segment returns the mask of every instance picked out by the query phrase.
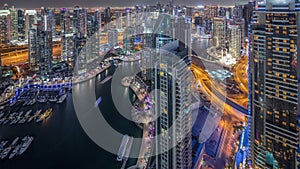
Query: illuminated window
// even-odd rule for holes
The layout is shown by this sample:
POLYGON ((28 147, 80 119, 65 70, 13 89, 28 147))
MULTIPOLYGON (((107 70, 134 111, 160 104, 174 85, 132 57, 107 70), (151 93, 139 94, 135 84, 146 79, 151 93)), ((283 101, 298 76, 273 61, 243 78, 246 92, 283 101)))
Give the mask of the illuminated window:
POLYGON ((276 51, 280 51, 280 50, 277 46, 275 49, 276 51))
POLYGON ((286 122, 283 121, 282 124, 285 125, 286 125, 286 122))
POLYGON ((287 52, 287 49, 285 48, 283 48, 283 52, 287 52))

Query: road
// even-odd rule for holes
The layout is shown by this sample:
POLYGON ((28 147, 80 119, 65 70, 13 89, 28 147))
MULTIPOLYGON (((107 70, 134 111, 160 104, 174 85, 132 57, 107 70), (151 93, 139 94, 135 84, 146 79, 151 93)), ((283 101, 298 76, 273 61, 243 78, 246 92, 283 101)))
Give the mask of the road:
POLYGON ((244 92, 248 94, 248 84, 247 71, 248 61, 247 57, 243 57, 237 64, 233 70, 235 75, 234 78, 236 82, 238 82, 240 89, 244 92))
MULTIPOLYGON (((2 67, 3 66, 17 65, 28 62, 28 49, 22 49, 24 50, 19 50, 7 53, 5 53, 1 54, 2 67)), ((61 50, 60 43, 53 45, 53 56, 54 58, 61 54, 61 50)))
POLYGON ((226 94, 226 90, 219 85, 210 78, 207 72, 193 64, 192 69, 194 72, 197 83, 199 80, 204 91, 209 94, 207 97, 210 98, 212 104, 219 108, 222 111, 228 112, 232 112, 234 116, 239 117, 245 115, 238 110, 237 109, 236 111, 237 107, 234 108, 234 107, 230 102, 226 101, 227 98, 232 100, 236 103, 238 103, 235 105, 241 105, 245 102, 249 100, 248 99, 246 95, 241 95, 240 97, 232 98, 231 98, 226 94))
MULTIPOLYGON (((199 81, 203 91, 209 95, 207 96, 211 101, 211 103, 224 113, 222 117, 222 119, 221 124, 223 121, 224 125, 224 129, 217 154, 216 159, 211 159, 210 157, 206 157, 204 160, 213 167, 217 169, 222 168, 224 168, 225 164, 225 161, 230 159, 232 155, 231 153, 233 148, 232 143, 236 141, 235 140, 232 136, 233 136, 233 125, 235 121, 244 121, 245 114, 242 113, 238 111, 227 102, 226 101, 226 92, 222 91, 221 87, 215 85, 218 85, 209 77, 208 73, 195 65, 191 65, 195 76, 196 81, 199 81), (220 93, 225 95, 221 96, 220 97, 220 93)), ((238 99, 244 99, 242 96, 238 99)))

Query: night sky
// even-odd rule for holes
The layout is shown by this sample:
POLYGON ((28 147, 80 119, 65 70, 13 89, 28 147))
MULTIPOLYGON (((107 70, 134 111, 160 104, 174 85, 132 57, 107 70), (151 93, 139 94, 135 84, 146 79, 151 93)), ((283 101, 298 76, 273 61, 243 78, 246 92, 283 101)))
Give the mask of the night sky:
MULTIPOLYGON (((71 7, 75 5, 79 5, 85 7, 97 7, 118 6, 133 6, 137 4, 156 4, 157 1, 161 3, 168 3, 169 1, 170 0, 0 0, 0 5, 2 6, 6 2, 9 6, 14 5, 18 8, 37 8, 42 6, 49 7, 71 7)), ((195 5, 207 5, 211 4, 228 5, 234 5, 234 3, 237 3, 246 2, 246 0, 241 1, 239 0, 174 0, 174 4, 195 5)))

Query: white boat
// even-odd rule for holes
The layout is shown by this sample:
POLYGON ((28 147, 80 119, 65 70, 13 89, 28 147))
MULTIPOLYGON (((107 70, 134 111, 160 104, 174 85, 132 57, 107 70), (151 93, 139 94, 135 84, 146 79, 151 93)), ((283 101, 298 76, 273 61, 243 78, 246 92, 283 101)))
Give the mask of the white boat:
POLYGON ((6 140, 2 140, 0 144, 0 151, 4 149, 5 145, 9 142, 6 140))
POLYGON ((16 137, 13 141, 10 146, 12 147, 16 144, 19 139, 19 137, 16 137))
POLYGON ((120 147, 118 151, 117 160, 118 161, 122 161, 123 157, 125 153, 128 142, 130 137, 126 134, 125 136, 124 134, 120 147))
POLYGON ((26 121, 29 123, 33 120, 34 116, 32 116, 26 121))
POLYGON ((11 154, 10 153, 9 159, 13 158, 14 156, 18 154, 20 147, 20 145, 16 146, 11 154))
POLYGON ((25 117, 28 117, 29 115, 32 111, 31 109, 27 111, 25 115, 25 117))
POLYGON ((23 142, 21 146, 20 151, 17 153, 20 155, 24 153, 28 148, 29 146, 32 142, 34 138, 31 136, 25 136, 22 140, 23 142))
POLYGON ((95 107, 97 107, 102 101, 102 97, 99 97, 95 103, 95 107))
POLYGON ((10 147, 8 147, 4 149, 0 156, 1 159, 3 159, 8 155, 12 148, 10 147))
POLYGON ((57 103, 61 103, 64 102, 65 98, 66 100, 67 94, 65 94, 61 96, 57 102, 57 103))
POLYGON ((34 115, 35 118, 39 116, 42 110, 43 109, 39 109, 39 111, 38 109, 34 115))
POLYGON ((36 120, 36 122, 41 122, 43 120, 42 115, 39 115, 36 120))
POLYGON ((4 116, 4 112, 0 113, 0 118, 2 118, 4 116))
POLYGON ((56 97, 52 97, 48 100, 51 102, 57 102, 57 98, 56 97))
POLYGON ((26 118, 25 116, 24 118, 22 118, 19 122, 19 124, 21 124, 25 123, 27 119, 26 118))

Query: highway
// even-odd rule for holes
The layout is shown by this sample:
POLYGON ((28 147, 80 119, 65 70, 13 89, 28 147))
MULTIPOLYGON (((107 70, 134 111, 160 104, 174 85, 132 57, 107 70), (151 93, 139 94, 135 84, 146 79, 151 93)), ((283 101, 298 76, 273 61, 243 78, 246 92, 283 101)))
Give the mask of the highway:
POLYGON ((243 92, 248 93, 248 84, 247 71, 248 61, 247 57, 243 57, 237 64, 233 70, 235 75, 234 78, 236 82, 238 82, 239 85, 243 92))
MULTIPOLYGON (((199 90, 203 91, 206 95, 206 96, 216 108, 223 112, 222 121, 223 121, 224 131, 222 136, 217 154, 217 158, 213 159, 207 156, 204 160, 206 164, 208 164, 212 167, 217 169, 220 168, 224 168, 226 162, 224 162, 232 157, 232 150, 234 149, 233 144, 236 140, 233 136, 233 124, 238 121, 245 121, 245 115, 247 115, 247 109, 234 101, 226 95, 226 91, 220 86, 215 83, 209 76, 207 72, 193 64, 192 65, 192 69, 195 76, 195 81, 200 82, 199 86, 199 90)), ((240 101, 248 98, 244 98, 244 94, 234 100, 240 101)), ((202 168, 206 168, 203 165, 202 168)))
MULTIPOLYGON (((1 54, 1 58, 2 66, 19 65, 28 62, 28 49, 21 49, 23 50, 18 50, 11 52, 7 53, 3 53, 1 54)), ((54 58, 61 54, 61 50, 60 43, 58 43, 53 45, 53 56, 54 58)))

